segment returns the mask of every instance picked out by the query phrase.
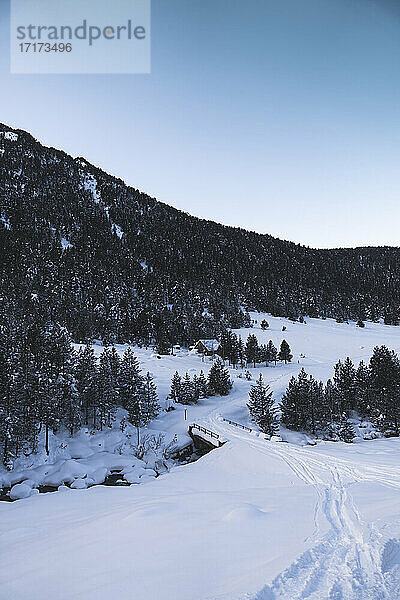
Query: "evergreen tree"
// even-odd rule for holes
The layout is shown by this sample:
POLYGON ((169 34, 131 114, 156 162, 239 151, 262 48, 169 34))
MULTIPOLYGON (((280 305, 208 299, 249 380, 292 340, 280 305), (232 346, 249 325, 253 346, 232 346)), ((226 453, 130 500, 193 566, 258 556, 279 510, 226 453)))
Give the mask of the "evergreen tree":
POLYGON ((130 414, 130 421, 137 429, 137 444, 140 445, 140 430, 145 426, 153 419, 157 417, 160 411, 156 389, 153 379, 148 371, 145 377, 143 383, 139 391, 138 400, 137 404, 130 414))
MULTIPOLYGON (((42 343, 40 349, 41 357, 39 375, 39 388, 38 392, 39 402, 39 412, 41 421, 45 429, 45 449, 47 454, 49 454, 49 430, 56 432, 62 422, 63 410, 61 402, 61 398, 69 399, 65 389, 62 393, 60 388, 65 386, 72 385, 72 374, 74 357, 70 340, 65 329, 56 324, 50 326, 43 333, 42 343)), ((75 408, 73 412, 75 415, 75 408)))
POLYGON ((186 371, 186 373, 182 380, 180 390, 180 397, 179 402, 183 404, 192 404, 196 401, 195 398, 195 393, 194 386, 189 374, 186 371))
POLYGON ((246 355, 245 349, 245 345, 242 339, 239 337, 237 349, 238 351, 238 361, 243 369, 244 366, 244 363, 246 355))
POLYGON ((265 365, 268 366, 268 350, 266 345, 265 344, 261 344, 259 347, 257 362, 261 363, 265 361, 265 365))
POLYGON ((361 417, 365 417, 368 415, 373 413, 373 393, 371 387, 371 375, 369 367, 367 366, 361 360, 355 374, 355 391, 356 409, 361 417))
POLYGON ((223 396, 228 395, 232 387, 228 370, 225 367, 222 361, 218 358, 213 364, 209 372, 208 381, 208 388, 211 395, 219 395, 223 396))
POLYGON ((207 398, 208 396, 208 386, 206 378, 202 369, 198 378, 198 382, 199 398, 207 398))
POLYGON ((374 419, 379 428, 387 435, 399 435, 400 417, 400 407, 398 399, 400 394, 400 366, 398 358, 394 352, 389 350, 385 345, 380 347, 375 347, 369 364, 370 372, 371 389, 374 395, 375 410, 374 419))
POLYGON ((60 415, 60 423, 68 428, 71 436, 82 425, 82 412, 80 408, 79 397, 76 386, 76 382, 72 370, 68 371, 64 370, 59 376, 54 387, 54 402, 60 415))
POLYGON ((260 325, 262 330, 266 330, 269 326, 269 323, 264 319, 262 320, 260 325))
POLYGON ((276 434, 278 430, 277 411, 274 406, 274 402, 272 397, 272 393, 267 385, 263 381, 261 373, 255 385, 251 386, 249 394, 249 401, 247 405, 252 419, 259 427, 261 431, 271 436, 276 434))
POLYGON ((337 433, 340 440, 348 443, 352 443, 355 436, 354 426, 349 422, 345 414, 343 414, 341 419, 338 424, 337 433))
POLYGON ((168 355, 171 353, 171 349, 172 345, 167 336, 163 335, 159 338, 155 348, 157 353, 161 355, 168 355))
POLYGON ((356 374, 353 362, 348 356, 343 363, 339 360, 335 367, 334 379, 334 383, 339 395, 340 403, 340 413, 345 413, 349 416, 350 411, 356 409, 356 374))
POLYGON ((173 376, 171 381, 170 396, 175 402, 180 402, 181 394, 181 389, 182 381, 180 376, 178 372, 176 371, 173 376))
POLYGON ((119 401, 123 407, 128 411, 128 417, 131 422, 135 414, 139 412, 139 399, 142 387, 144 383, 144 379, 140 369, 139 363, 131 348, 129 346, 125 351, 121 361, 118 381, 119 395, 119 401))
POLYGON ((254 334, 250 334, 247 339, 245 351, 246 355, 247 362, 249 363, 253 362, 253 366, 256 367, 256 362, 258 355, 259 348, 258 347, 258 342, 257 338, 254 334))
POLYGON ((89 415, 92 414, 93 423, 93 427, 96 427, 96 418, 97 408, 96 404, 97 396, 96 382, 97 378, 97 362, 93 348, 89 345, 80 348, 77 354, 75 366, 75 373, 76 387, 83 416, 85 424, 88 425, 89 421, 89 415))
POLYGON ((281 343, 280 349, 278 357, 278 360, 284 361, 285 363, 286 364, 291 361, 293 357, 288 343, 284 339, 281 343))
POLYGON ((118 394, 118 390, 117 386, 119 373, 117 370, 119 364, 116 359, 115 354, 111 348, 106 346, 100 356, 98 373, 97 376, 98 404, 100 416, 100 429, 102 430, 103 426, 107 424, 111 427, 111 422, 114 417, 117 404, 118 394))
POLYGON ((340 413, 340 400, 339 396, 338 391, 331 379, 329 379, 326 383, 324 391, 323 402, 323 416, 325 423, 329 423, 332 424, 337 418, 340 413))
POLYGON ((281 407, 282 414, 281 419, 282 423, 288 428, 297 430, 306 429, 310 414, 309 407, 309 400, 310 386, 306 372, 302 369, 297 378, 292 375, 285 393, 282 398, 281 407))
POLYGON ((267 362, 274 362, 276 366, 278 354, 277 348, 275 346, 272 341, 271 339, 268 343, 267 348, 267 354, 266 358, 267 362))

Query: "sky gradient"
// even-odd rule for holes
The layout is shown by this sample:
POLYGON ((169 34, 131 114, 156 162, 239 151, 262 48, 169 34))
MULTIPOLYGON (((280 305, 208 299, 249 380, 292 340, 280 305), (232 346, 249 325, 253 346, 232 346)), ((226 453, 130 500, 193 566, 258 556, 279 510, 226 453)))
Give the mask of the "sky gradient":
POLYGON ((0 121, 29 131, 43 143, 84 158, 158 199, 194 215, 280 237, 314 247, 331 247, 365 245, 399 245, 400 191, 400 4, 389 0, 173 0, 152 0, 152 74, 144 75, 9 75, 9 1, 0 0, 0 121))

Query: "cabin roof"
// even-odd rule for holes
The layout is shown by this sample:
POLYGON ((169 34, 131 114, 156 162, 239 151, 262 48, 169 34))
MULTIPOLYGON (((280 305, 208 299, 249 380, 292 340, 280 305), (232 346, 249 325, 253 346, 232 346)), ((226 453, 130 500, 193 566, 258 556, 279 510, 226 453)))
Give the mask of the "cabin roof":
POLYGON ((220 342, 218 340, 214 339, 201 339, 197 342, 196 346, 201 343, 208 351, 216 351, 218 350, 220 346, 220 342))

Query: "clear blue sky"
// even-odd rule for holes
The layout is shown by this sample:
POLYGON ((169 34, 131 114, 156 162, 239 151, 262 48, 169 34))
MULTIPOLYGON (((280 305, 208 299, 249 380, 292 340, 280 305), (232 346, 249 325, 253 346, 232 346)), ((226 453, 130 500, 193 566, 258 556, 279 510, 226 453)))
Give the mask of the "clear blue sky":
POLYGON ((45 144, 58 147, 75 156, 80 155, 162 201, 199 216, 319 247, 366 245, 399 245, 400 199, 400 1, 381 0, 152 0, 152 75, 9 75, 9 0, 0 0, 0 121, 27 130, 45 144))

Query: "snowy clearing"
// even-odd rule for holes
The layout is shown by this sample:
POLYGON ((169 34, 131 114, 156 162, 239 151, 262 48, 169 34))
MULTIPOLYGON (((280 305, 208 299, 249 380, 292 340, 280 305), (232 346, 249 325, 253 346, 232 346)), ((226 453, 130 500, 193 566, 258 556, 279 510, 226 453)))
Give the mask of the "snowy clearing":
MULTIPOLYGON (((375 345, 383 344, 400 352, 400 328, 366 322, 365 328, 308 318, 306 325, 267 315, 253 315, 259 323, 252 329, 236 331, 245 339, 251 331, 263 344, 271 338, 277 346, 285 338, 294 352, 292 364, 252 369, 253 381, 236 377, 241 370, 231 370, 234 387, 229 397, 204 399, 196 406, 187 407, 189 415, 185 422, 183 405, 161 416, 150 425, 152 430, 185 437, 189 423, 194 421, 219 434, 227 443, 192 464, 176 467, 156 479, 148 476, 143 484, 124 487, 63 488, 54 493, 37 494, 13 503, 0 503, 0 524, 3 550, 0 561, 0 597, 15 600, 105 600, 112 596, 122 600, 240 600, 354 599, 393 600, 400 597, 400 519, 398 498, 400 493, 399 438, 349 443, 320 442, 310 447, 305 435, 282 431, 282 437, 290 443, 273 442, 230 425, 222 417, 250 426, 246 402, 250 386, 261 371, 279 401, 291 376, 303 368, 319 379, 327 380, 337 359, 349 356, 355 361, 368 360, 375 345), (265 316, 271 327, 263 332, 258 325, 265 316)), ((161 403, 168 394, 170 379, 175 370, 182 374, 209 370, 211 363, 190 352, 159 358, 149 350, 135 349, 143 369, 154 374, 161 403)))

